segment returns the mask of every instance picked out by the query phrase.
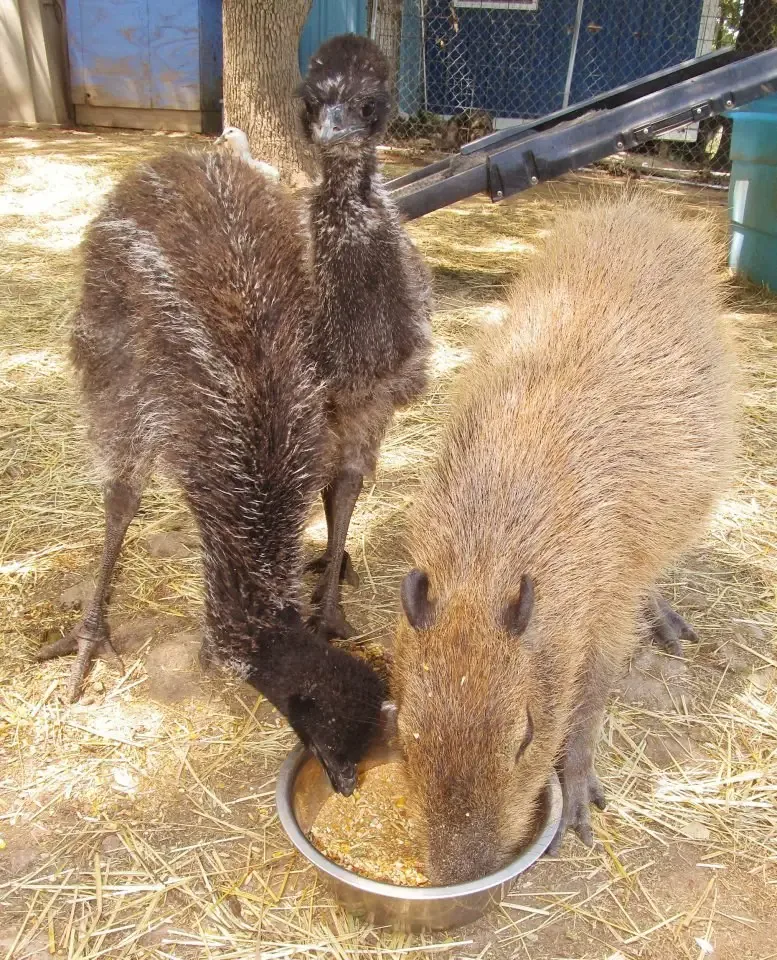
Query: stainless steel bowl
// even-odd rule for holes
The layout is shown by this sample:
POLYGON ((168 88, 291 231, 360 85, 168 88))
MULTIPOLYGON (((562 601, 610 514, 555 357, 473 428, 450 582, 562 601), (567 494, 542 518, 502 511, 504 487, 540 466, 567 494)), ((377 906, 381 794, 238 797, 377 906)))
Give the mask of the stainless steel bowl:
MULTIPOLYGON (((389 925, 404 931, 417 932, 452 928, 473 922, 502 900, 513 880, 528 869, 546 850, 556 834, 562 816, 562 794, 558 778, 554 772, 546 789, 544 805, 535 837, 516 859, 499 871, 478 880, 455 885, 435 887, 405 887, 364 878, 330 861, 315 848, 306 836, 325 801, 333 792, 327 776, 316 759, 300 745, 289 754, 280 771, 276 793, 279 818, 289 838, 298 851, 315 867, 321 879, 347 909, 380 925, 389 925)), ((364 771, 385 763, 399 761, 399 753, 384 745, 378 745, 365 759, 360 769, 364 771)))

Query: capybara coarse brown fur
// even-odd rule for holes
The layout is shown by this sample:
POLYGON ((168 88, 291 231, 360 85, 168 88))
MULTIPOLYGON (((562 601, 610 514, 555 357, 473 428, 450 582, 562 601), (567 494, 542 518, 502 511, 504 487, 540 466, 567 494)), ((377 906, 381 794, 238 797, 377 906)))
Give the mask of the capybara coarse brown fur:
POLYGON ((567 825, 592 842, 589 802, 605 803, 592 761, 608 692, 633 647, 643 606, 659 578, 701 534, 731 474, 735 445, 732 355, 722 328, 718 252, 703 226, 679 220, 670 210, 637 195, 566 214, 511 293, 505 321, 488 332, 476 358, 463 376, 438 457, 412 510, 411 547, 415 568, 404 580, 393 678, 399 737, 427 846, 429 873, 437 882, 459 882, 496 870, 532 834, 536 806, 555 763, 563 779, 565 812, 559 842, 567 825))

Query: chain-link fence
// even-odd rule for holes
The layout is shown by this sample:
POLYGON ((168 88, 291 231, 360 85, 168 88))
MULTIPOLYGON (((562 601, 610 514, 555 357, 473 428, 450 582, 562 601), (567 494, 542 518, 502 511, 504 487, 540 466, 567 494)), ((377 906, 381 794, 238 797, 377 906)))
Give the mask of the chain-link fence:
MULTIPOLYGON (((496 128, 536 118, 590 98, 664 68, 724 46, 735 45, 751 52, 777 45, 777 0, 368 0, 368 30, 395 66, 397 111, 390 127, 390 140, 449 151, 496 128)), ((698 139, 696 126, 673 136, 690 142, 698 139)))

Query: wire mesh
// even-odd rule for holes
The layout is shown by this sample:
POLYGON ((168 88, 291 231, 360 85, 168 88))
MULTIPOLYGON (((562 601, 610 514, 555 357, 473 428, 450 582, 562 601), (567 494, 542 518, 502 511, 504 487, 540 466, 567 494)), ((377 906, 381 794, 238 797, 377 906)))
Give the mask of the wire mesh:
MULTIPOLYGON (((448 152, 497 128, 542 116, 721 47, 735 45, 751 52, 777 45, 777 0, 368 0, 368 30, 393 64, 397 107, 388 132, 392 142, 413 141, 448 152)), ((696 126, 672 135, 677 139, 696 141, 696 126)))

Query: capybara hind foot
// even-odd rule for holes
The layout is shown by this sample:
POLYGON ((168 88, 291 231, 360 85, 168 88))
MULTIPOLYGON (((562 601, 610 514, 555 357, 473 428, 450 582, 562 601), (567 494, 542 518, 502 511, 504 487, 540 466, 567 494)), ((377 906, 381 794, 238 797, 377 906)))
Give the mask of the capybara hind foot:
POLYGON ((557 855, 567 830, 572 828, 584 844, 590 848, 593 844, 590 804, 594 804, 600 811, 606 808, 606 798, 602 785, 594 771, 587 772, 571 772, 564 770, 562 777, 563 801, 563 816, 559 829, 548 851, 550 855, 557 855))
POLYGON ((684 657, 683 641, 692 642, 698 642, 698 637, 693 628, 680 614, 676 612, 658 592, 654 592, 648 600, 645 610, 649 635, 653 644, 668 654, 678 657, 684 657))
POLYGON ((75 652, 77 655, 72 667, 67 689, 67 700, 72 703, 78 699, 82 685, 94 657, 98 653, 113 661, 119 670, 123 672, 123 662, 111 643, 107 628, 103 623, 93 628, 83 621, 59 640, 45 645, 37 652, 36 659, 40 661, 48 660, 75 652))
MULTIPOLYGON (((344 582, 357 589, 360 584, 360 579, 353 565, 352 561, 347 550, 344 554, 339 577, 340 583, 344 582)), ((325 552, 318 557, 305 565, 305 572, 311 572, 320 574, 324 574, 328 567, 329 563, 329 554, 325 552)))

